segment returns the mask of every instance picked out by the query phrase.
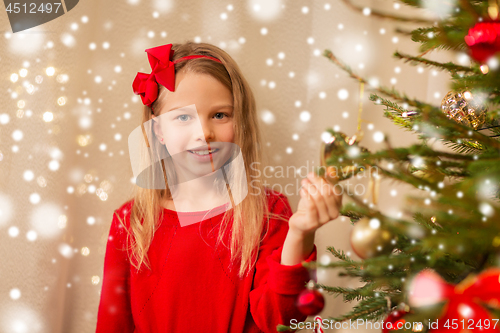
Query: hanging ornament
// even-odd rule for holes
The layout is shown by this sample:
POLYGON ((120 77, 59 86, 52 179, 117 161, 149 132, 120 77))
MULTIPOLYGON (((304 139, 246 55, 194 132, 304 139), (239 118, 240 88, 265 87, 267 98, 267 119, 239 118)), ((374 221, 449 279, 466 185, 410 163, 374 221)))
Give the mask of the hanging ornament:
POLYGON ((446 114, 448 118, 452 119, 459 123, 469 126, 477 130, 482 125, 483 125, 486 119, 486 107, 483 106, 478 98, 474 98, 473 94, 468 90, 465 90, 457 92, 453 91, 448 92, 441 102, 441 110, 446 114))
MULTIPOLYGON (((486 304, 496 309, 500 309, 500 268, 490 268, 475 276, 470 276, 458 284, 454 285, 448 283, 441 278, 441 276, 431 269, 425 269, 416 275, 410 284, 409 299, 411 307, 421 307, 432 306, 445 301, 446 303, 438 317, 439 328, 431 330, 436 333, 453 332, 461 332, 467 330, 467 323, 473 322, 478 323, 493 322, 491 313, 482 305, 486 304), (457 321, 459 326, 451 329, 453 325, 449 324, 457 321), (463 322, 465 326, 461 326, 463 322)), ((500 332, 500 328, 490 325, 487 329, 485 325, 477 331, 484 332, 500 332)))
POLYGON ((400 331, 404 328, 404 323, 405 325, 406 321, 403 316, 410 312, 403 310, 395 310, 390 313, 384 321, 382 332, 385 333, 400 331))
POLYGON ((332 135, 330 139, 325 142, 322 142, 320 160, 321 165, 325 171, 323 176, 330 183, 334 184, 341 180, 349 178, 356 174, 365 170, 364 166, 353 163, 347 158, 351 157, 354 158, 363 153, 369 152, 366 148, 358 146, 359 136, 349 137, 343 133, 339 132, 330 132, 332 135))
POLYGON ((365 259, 372 258, 377 256, 390 254, 393 250, 394 246, 391 242, 395 237, 391 232, 384 227, 378 219, 374 218, 370 219, 368 217, 364 217, 355 223, 355 225, 351 232, 350 239, 351 246, 354 251, 360 258, 365 259))
POLYGON ((468 35, 464 38, 466 43, 469 47, 470 53, 472 58, 480 63, 485 63, 490 58, 500 51, 500 21, 496 20, 490 20, 476 23, 468 32, 468 35))
POLYGON ((352 162, 349 158, 357 158, 360 154, 369 152, 367 149, 358 145, 362 139, 364 134, 361 128, 362 101, 363 95, 364 84, 360 79, 360 98, 358 116, 358 125, 356 133, 351 138, 342 132, 329 131, 330 136, 321 143, 320 154, 320 163, 321 167, 319 175, 324 177, 330 184, 335 184, 339 181, 349 178, 356 174, 365 170, 365 167, 352 162))
POLYGON ((317 315, 314 319, 315 325, 312 332, 315 333, 325 333, 324 329, 323 328, 323 324, 321 316, 317 315))
POLYGON ((314 282, 311 280, 308 284, 306 289, 303 290, 298 296, 296 303, 296 305, 300 311, 302 313, 306 315, 317 315, 323 310, 325 302, 324 298, 321 292, 314 288, 314 282))

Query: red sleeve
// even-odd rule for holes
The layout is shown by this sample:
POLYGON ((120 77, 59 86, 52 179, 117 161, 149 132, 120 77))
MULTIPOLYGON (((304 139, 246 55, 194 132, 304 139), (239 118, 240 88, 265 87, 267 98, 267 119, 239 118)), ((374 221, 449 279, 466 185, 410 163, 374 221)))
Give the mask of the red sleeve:
MULTIPOLYGON (((135 328, 131 311, 130 298, 129 291, 130 263, 127 256, 126 245, 126 238, 127 234, 117 217, 118 209, 113 215, 113 219, 110 228, 106 249, 101 292, 97 318, 96 333, 121 333, 134 332, 135 328)), ((124 214, 120 214, 120 218, 124 218, 124 214)))
MULTIPOLYGON (((312 278, 316 281, 314 274, 310 275, 308 269, 300 263, 295 265, 281 265, 281 255, 288 230, 288 223, 274 219, 270 219, 269 230, 263 241, 259 250, 259 256, 257 261, 253 287, 250 293, 250 310, 257 327, 266 332, 277 332, 277 324, 290 326, 290 320, 295 319, 299 322, 307 319, 307 315, 303 315, 298 309, 295 304, 298 294, 305 289, 308 281, 312 278)), ((271 211, 284 216, 288 219, 293 214, 287 197, 280 193, 278 198, 271 207, 271 211)), ((316 246, 314 245, 313 251, 304 261, 315 261, 317 256, 316 246)))

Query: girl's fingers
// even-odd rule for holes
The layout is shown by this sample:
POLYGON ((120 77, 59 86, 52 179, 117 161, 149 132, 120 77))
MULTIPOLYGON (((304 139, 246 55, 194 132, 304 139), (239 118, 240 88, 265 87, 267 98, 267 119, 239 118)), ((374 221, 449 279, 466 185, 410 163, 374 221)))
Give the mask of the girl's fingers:
POLYGON ((306 188, 314 200, 318 213, 318 221, 321 223, 325 223, 331 220, 326 202, 325 201, 321 192, 321 188, 317 188, 316 185, 307 180, 306 179, 307 184, 306 188))
POLYGON ((338 217, 338 213, 341 203, 342 195, 337 194, 342 192, 337 188, 328 183, 325 179, 317 177, 319 182, 321 183, 322 188, 325 188, 323 195, 328 208, 330 219, 334 219, 338 217))
POLYGON ((339 189, 334 187, 330 184, 326 182, 323 178, 312 175, 308 178, 315 184, 317 188, 319 187, 321 194, 325 203, 326 208, 329 217, 328 221, 337 218, 339 213, 339 209, 341 205, 342 193, 339 189))
POLYGON ((338 202, 339 208, 342 206, 343 193, 343 189, 342 186, 338 185, 338 188, 334 188, 334 194, 337 204, 338 202))
POLYGON ((341 206, 343 195, 343 190, 342 186, 338 183, 333 186, 332 187, 333 197, 338 206, 341 206))
POLYGON ((318 214, 318 212, 316 206, 314 202, 314 199, 308 191, 307 189, 307 185, 303 185, 300 191, 301 195, 301 197, 305 198, 306 208, 306 216, 309 221, 315 221, 319 219, 318 214))

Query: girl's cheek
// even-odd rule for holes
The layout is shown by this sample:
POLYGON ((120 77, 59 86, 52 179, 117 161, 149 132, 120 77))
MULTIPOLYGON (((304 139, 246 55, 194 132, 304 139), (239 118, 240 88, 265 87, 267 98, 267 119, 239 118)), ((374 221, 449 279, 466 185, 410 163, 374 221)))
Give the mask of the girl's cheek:
POLYGON ((234 127, 232 122, 228 122, 222 131, 221 136, 221 141, 228 142, 234 142, 234 127))
POLYGON ((165 144, 168 151, 170 155, 174 155, 181 152, 185 151, 188 148, 187 145, 188 142, 182 138, 182 133, 177 133, 169 132, 164 138, 165 144))

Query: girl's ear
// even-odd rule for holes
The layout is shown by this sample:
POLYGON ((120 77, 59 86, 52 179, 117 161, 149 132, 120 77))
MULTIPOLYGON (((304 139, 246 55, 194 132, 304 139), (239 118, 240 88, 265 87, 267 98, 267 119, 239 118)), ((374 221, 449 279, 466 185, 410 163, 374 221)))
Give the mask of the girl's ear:
POLYGON ((156 137, 157 137, 161 144, 165 144, 163 140, 164 140, 160 125, 158 119, 155 115, 152 115, 151 118, 153 121, 153 129, 155 133, 156 137))

